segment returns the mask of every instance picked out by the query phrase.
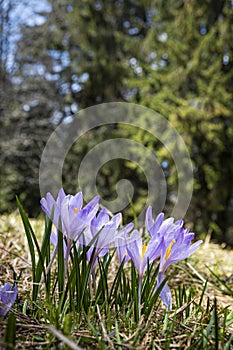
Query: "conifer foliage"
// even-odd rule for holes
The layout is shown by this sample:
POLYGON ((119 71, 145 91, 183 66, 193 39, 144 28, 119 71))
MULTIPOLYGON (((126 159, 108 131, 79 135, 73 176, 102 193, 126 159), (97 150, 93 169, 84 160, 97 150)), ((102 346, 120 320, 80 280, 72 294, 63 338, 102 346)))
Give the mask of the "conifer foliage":
MULTIPOLYGON (((72 121, 72 116, 80 109, 104 102, 117 101, 135 102, 153 109, 165 116, 180 133, 187 145, 193 162, 195 182, 194 195, 187 217, 194 225, 197 232, 212 232, 218 239, 233 244, 231 236, 233 225, 232 219, 233 137, 233 90, 233 37, 232 4, 231 0, 209 1, 171 1, 95 0, 75 1, 62 0, 46 2, 40 11, 33 8, 33 2, 25 2, 42 20, 28 23, 11 14, 18 6, 15 0, 1 1, 1 73, 0 140, 2 177, 1 182, 1 212, 13 209, 15 205, 14 194, 20 195, 26 204, 29 215, 36 215, 39 209, 38 169, 43 148, 53 129, 68 118, 72 121), (10 33, 13 23, 17 27, 18 33, 10 33), (15 45, 8 44, 13 36, 15 45), (9 57, 14 64, 9 68, 9 57)), ((108 129, 102 128, 83 138, 81 145, 74 145, 66 160, 64 167, 65 188, 73 193, 76 189, 75 175, 78 166, 88 149, 101 140, 111 137, 130 137, 154 150, 160 162, 166 162, 165 173, 168 185, 167 210, 171 204, 170 197, 177 189, 177 178, 175 165, 158 142, 145 131, 119 127, 108 129)), ((98 187, 107 198, 111 198, 113 187, 120 177, 123 170, 129 179, 135 182, 137 190, 134 200, 136 210, 140 210, 146 195, 146 178, 132 163, 114 160, 101 169, 98 187)), ((130 209, 125 215, 132 218, 130 209)))

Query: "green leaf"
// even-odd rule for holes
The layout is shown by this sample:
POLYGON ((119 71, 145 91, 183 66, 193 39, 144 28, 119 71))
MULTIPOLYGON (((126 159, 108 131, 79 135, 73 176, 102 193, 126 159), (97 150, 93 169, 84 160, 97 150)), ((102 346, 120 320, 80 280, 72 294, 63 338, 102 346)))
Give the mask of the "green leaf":
POLYGON ((11 350, 15 348, 16 338, 16 318, 14 314, 10 313, 8 317, 6 329, 5 334, 5 336, 6 350, 11 350))
POLYGON ((65 266, 64 253, 63 242, 64 242, 63 238, 63 234, 59 229, 58 231, 58 270, 58 287, 59 293, 62 293, 64 289, 65 275, 65 266))
POLYGON ((32 265, 33 283, 32 300, 36 302, 39 290, 41 277, 41 273, 43 272, 43 276, 46 283, 46 273, 44 265, 44 261, 45 253, 43 258, 37 239, 26 214, 24 211, 22 206, 17 196, 16 199, 19 210, 23 223, 29 246, 30 253, 31 255, 32 265), (39 258, 38 264, 36 266, 36 262, 34 245, 35 243, 36 248, 39 258))

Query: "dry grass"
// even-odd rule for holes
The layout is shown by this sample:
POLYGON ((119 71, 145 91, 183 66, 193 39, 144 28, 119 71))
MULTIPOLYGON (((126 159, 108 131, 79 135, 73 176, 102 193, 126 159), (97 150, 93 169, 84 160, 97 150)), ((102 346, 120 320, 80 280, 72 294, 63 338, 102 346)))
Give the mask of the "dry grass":
MULTIPOLYGON (((17 318, 17 331, 24 340, 22 347, 18 345, 19 349, 44 348, 49 347, 49 343, 45 340, 49 330, 46 325, 40 324, 30 317, 27 312, 22 313, 25 297, 29 298, 29 293, 31 290, 31 271, 30 256, 22 223, 19 214, 16 212, 9 215, 0 216, 0 246, 1 258, 0 265, 1 283, 8 281, 13 282, 16 276, 21 275, 18 287, 19 293, 17 304, 17 309, 12 309, 17 318)), ((208 298, 212 301, 216 296, 219 309, 227 308, 233 310, 233 293, 228 292, 233 290, 233 250, 224 248, 216 244, 206 242, 202 246, 188 261, 188 263, 180 263, 180 273, 171 280, 176 287, 180 282, 189 284, 196 283, 197 297, 195 298, 199 299, 204 284, 207 278, 208 280, 207 288, 204 297, 207 303, 208 298), (194 282, 192 282, 192 276, 195 276, 194 282), (191 278, 187 278, 187 272, 191 278), (229 291, 225 288, 227 284, 229 291)), ((43 219, 32 219, 30 221, 37 235, 41 236, 43 232, 43 219)), ((147 348, 146 344, 150 342, 153 333, 146 333, 142 343, 137 349, 143 349, 147 348)), ((81 330, 77 336, 88 339, 94 343, 94 338, 91 333, 85 330, 81 330)), ((177 335, 176 344, 182 343, 186 333, 177 335)), ((228 332, 233 334, 233 327, 229 326, 228 332)), ((162 337, 158 343, 163 344, 162 337)), ((4 330, 4 320, 1 324, 4 330)), ((153 322, 152 323, 150 329, 153 329, 153 322)))
POLYGON ((203 277, 205 279, 207 278, 209 282, 206 294, 210 299, 217 298, 222 307, 229 305, 233 311, 233 298, 227 295, 224 287, 213 275, 211 271, 219 277, 223 283, 227 285, 233 294, 233 249, 227 248, 223 248, 217 244, 209 243, 204 243, 200 249, 189 259, 190 263, 203 277))

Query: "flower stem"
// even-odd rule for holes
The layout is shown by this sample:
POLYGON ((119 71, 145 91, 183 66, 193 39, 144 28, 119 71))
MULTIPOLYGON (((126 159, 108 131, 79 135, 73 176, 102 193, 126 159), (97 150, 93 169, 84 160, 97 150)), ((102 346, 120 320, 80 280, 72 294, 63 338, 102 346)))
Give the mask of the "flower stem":
POLYGON ((142 278, 139 274, 138 287, 138 317, 140 321, 141 315, 141 296, 142 282, 142 278))
MULTIPOLYGON (((53 263, 57 253, 58 249, 58 245, 57 244, 53 251, 51 259, 46 269, 46 276, 47 276, 51 269, 51 267, 53 263)), ((44 275, 41 276, 40 285, 44 282, 44 275)))
POLYGON ((65 278, 67 277, 68 273, 68 264, 69 260, 70 252, 73 242, 73 240, 71 239, 67 239, 66 255, 65 256, 65 278))

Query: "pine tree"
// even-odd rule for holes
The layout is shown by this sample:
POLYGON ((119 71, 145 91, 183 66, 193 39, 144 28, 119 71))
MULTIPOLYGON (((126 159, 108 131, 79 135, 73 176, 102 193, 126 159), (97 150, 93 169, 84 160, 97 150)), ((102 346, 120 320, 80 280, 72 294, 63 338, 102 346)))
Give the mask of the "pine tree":
MULTIPOLYGON (((134 85, 138 90, 137 101, 158 111, 168 118, 181 134, 189 148, 190 153, 194 166, 195 188, 193 198, 188 216, 192 221, 199 232, 214 231, 215 237, 233 244, 231 234, 232 230, 232 199, 233 155, 232 151, 233 141, 232 89, 233 85, 233 38, 232 5, 230 1, 209 1, 203 2, 190 0, 185 2, 181 1, 158 1, 154 9, 153 28, 148 32, 144 47, 148 48, 146 59, 141 58, 141 65, 144 66, 142 77, 134 80, 134 85)), ((175 186, 176 181, 175 170, 171 166, 169 182, 175 186)))

